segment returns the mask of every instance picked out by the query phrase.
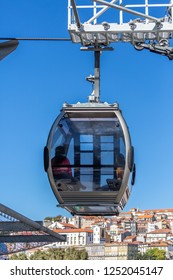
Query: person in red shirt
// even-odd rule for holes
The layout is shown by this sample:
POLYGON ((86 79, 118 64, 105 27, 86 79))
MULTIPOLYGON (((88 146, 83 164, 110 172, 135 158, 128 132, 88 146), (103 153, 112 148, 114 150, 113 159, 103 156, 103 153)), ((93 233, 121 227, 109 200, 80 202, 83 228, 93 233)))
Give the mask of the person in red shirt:
POLYGON ((66 156, 65 152, 65 148, 62 146, 57 146, 55 150, 55 155, 52 159, 51 162, 53 175, 55 180, 60 179, 66 178, 67 179, 72 177, 72 171, 70 166, 70 162, 68 158, 66 156))
POLYGON ((87 188, 86 187, 82 185, 78 179, 73 177, 72 175, 72 171, 70 166, 70 162, 65 153, 65 148, 62 146, 58 146, 55 150, 55 155, 52 159, 51 161, 53 177, 54 177, 55 183, 57 185, 58 191, 78 191, 81 189, 85 190, 87 188))

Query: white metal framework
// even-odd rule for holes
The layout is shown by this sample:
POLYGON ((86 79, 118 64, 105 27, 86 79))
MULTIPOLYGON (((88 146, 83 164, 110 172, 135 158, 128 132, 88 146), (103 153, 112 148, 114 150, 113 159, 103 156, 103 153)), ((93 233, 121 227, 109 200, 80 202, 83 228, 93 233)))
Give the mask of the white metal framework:
POLYGON ((115 42, 130 42, 138 49, 147 48, 156 52, 164 54, 170 58, 166 51, 170 52, 169 43, 173 36, 173 25, 172 21, 173 7, 173 0, 112 0, 108 1, 102 0, 68 0, 68 29, 73 43, 79 43, 84 46, 107 46, 115 42))

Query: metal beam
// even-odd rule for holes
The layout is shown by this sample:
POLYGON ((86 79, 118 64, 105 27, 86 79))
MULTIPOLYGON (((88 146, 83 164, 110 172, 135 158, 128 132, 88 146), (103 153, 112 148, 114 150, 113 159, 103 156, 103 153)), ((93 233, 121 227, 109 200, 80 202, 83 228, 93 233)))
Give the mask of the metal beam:
POLYGON ((48 235, 6 235, 0 235, 0 243, 34 243, 32 242, 41 243, 47 243, 58 242, 56 237, 55 237, 48 235))
MULTIPOLYGON (((14 222, 10 222, 9 220, 8 222, 2 221, 4 222, 0 222, 0 231, 4 231, 8 232, 9 231, 15 232, 28 231, 32 231, 36 229, 32 229, 34 228, 30 226, 18 221, 14 222)), ((41 221, 36 222, 39 223, 41 225, 43 225, 43 222, 41 221)))
MULTIPOLYGON (((95 15, 86 22, 89 23, 90 23, 96 19, 100 16, 111 7, 106 7, 102 8, 98 13, 95 14, 97 15, 95 15)), ((113 4, 117 2, 119 0, 113 0, 109 3, 113 4)))
POLYGON ((141 17, 157 22, 159 21, 159 19, 145 14, 129 9, 123 6, 121 6, 114 4, 110 2, 108 2, 101 0, 91 0, 91 1, 102 4, 106 6, 111 7, 117 10, 123 11, 137 16, 141 17))
POLYGON ((17 220, 18 220, 27 225, 28 225, 33 228, 33 230, 46 233, 47 234, 56 238, 57 240, 57 242, 65 241, 65 238, 57 233, 45 227, 34 221, 11 209, 2 204, 0 204, 0 212, 2 212, 11 217, 13 217, 17 220))
POLYGON ((77 9, 76 5, 75 0, 71 0, 71 2, 73 9, 74 14, 76 22, 78 28, 80 28, 82 25, 80 21, 80 20, 77 9))

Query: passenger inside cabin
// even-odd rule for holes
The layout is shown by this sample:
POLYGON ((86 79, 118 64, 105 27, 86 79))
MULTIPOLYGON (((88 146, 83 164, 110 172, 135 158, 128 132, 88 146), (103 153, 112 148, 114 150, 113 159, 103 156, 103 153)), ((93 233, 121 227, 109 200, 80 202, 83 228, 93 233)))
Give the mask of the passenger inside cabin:
POLYGON ((55 150, 55 155, 52 159, 51 162, 53 175, 55 180, 58 179, 67 178, 71 178, 72 176, 72 171, 70 166, 70 162, 68 158, 66 156, 65 152, 65 148, 62 146, 57 146, 55 150))
POLYGON ((117 180, 121 180, 123 179, 125 164, 125 160, 124 155, 120 153, 120 154, 117 155, 116 162, 117 167, 116 170, 116 178, 117 180))
POLYGON ((122 181, 124 173, 125 163, 125 158, 123 154, 119 153, 116 157, 116 163, 115 178, 111 179, 109 177, 106 181, 107 183, 108 184, 101 187, 97 188, 97 190, 108 191, 119 191, 121 186, 122 181))
POLYGON ((82 185, 78 179, 73 177, 69 159, 67 158, 64 146, 57 146, 55 150, 55 155, 52 159, 51 161, 52 171, 55 182, 59 191, 79 191, 80 189, 84 190, 87 188, 86 187, 82 185))

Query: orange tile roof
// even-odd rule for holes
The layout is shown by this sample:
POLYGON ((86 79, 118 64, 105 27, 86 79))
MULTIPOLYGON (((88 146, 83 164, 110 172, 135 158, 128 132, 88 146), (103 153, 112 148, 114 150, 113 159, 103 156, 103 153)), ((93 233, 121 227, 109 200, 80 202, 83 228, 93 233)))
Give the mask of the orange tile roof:
POLYGON ((142 218, 146 219, 150 219, 154 216, 151 214, 142 214, 144 215, 140 215, 139 214, 138 219, 144 219, 142 218))
POLYGON ((76 228, 73 224, 63 223, 61 222, 60 224, 66 227, 76 228))
POLYGON ((131 242, 134 244, 134 243, 140 245, 148 245, 149 243, 148 242, 136 241, 131 242))
POLYGON ((78 233, 81 232, 79 233, 84 232, 93 233, 93 230, 89 229, 85 229, 78 228, 74 229, 55 229, 52 231, 59 233, 78 233))
POLYGON ((159 229, 146 233, 148 234, 152 233, 153 234, 168 233, 171 233, 171 230, 169 229, 159 229))
MULTIPOLYGON (((115 242, 107 243, 109 242, 105 243, 105 248, 107 246, 118 245, 122 245, 127 246, 128 242, 121 242, 113 241, 115 242)), ((131 244, 131 243, 130 242, 130 244, 131 244)))
POLYGON ((84 220, 90 220, 88 219, 95 220, 98 218, 95 216, 83 216, 82 218, 86 219, 84 220))
POLYGON ((132 235, 134 236, 126 236, 125 240, 126 239, 136 238, 136 235, 132 235))
POLYGON ((162 212, 173 212, 173 208, 167 208, 169 209, 165 208, 167 209, 158 209, 144 210, 142 212, 146 211, 144 212, 157 212, 155 213, 159 212, 161 213, 162 212))
POLYGON ((149 244, 148 246, 151 247, 167 247, 168 245, 168 243, 166 242, 160 241, 162 242, 154 242, 149 244))
POLYGON ((148 212, 146 213, 157 212, 155 213, 160 212, 160 213, 163 212, 173 212, 173 208, 158 209, 152 209, 138 210, 138 208, 136 212, 134 209, 137 209, 135 208, 133 208, 132 211, 122 212, 122 214, 128 214, 133 212, 134 211, 135 211, 136 214, 141 213, 148 212))

